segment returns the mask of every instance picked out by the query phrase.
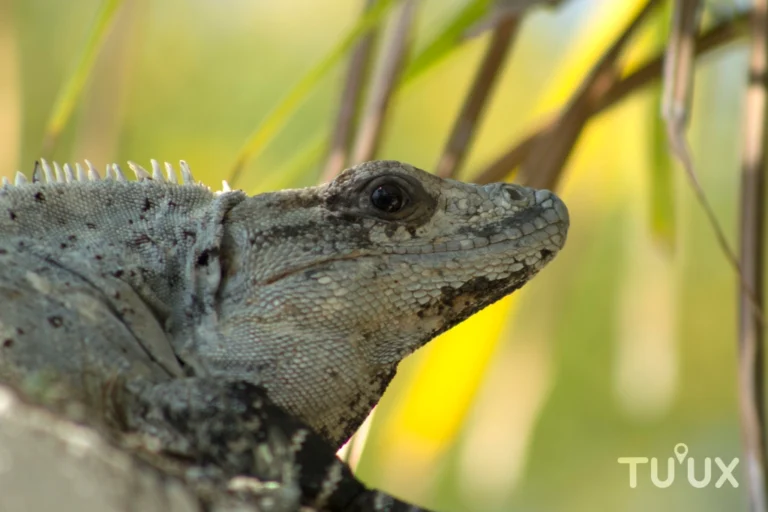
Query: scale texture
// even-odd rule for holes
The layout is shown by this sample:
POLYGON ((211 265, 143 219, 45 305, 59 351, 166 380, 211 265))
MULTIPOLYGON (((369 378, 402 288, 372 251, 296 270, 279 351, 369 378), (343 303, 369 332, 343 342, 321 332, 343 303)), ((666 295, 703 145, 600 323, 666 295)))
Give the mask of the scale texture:
POLYGON ((195 182, 182 162, 182 181, 168 164, 165 175, 154 161, 151 173, 131 163, 139 180, 127 182, 117 165, 109 166, 104 180, 91 168, 39 164, 30 183, 20 176, 0 189, 0 379, 31 395, 50 388, 85 405, 109 431, 144 434, 159 442, 160 452, 187 458, 214 480, 246 475, 283 485, 275 510, 298 510, 299 504, 318 510, 420 510, 381 493, 366 489, 333 454, 359 426, 382 395, 403 358, 449 328, 524 285, 564 247, 569 221, 566 207, 552 192, 508 184, 474 185, 438 178, 402 162, 374 160, 349 169, 327 185, 249 196, 239 191, 213 192, 195 182))

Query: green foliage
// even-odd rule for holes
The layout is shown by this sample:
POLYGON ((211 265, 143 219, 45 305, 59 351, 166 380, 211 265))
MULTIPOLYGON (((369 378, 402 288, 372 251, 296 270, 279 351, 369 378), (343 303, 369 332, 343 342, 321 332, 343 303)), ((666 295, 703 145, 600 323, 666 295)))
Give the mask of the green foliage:
POLYGON ((457 49, 466 39, 467 31, 487 14, 492 0, 470 0, 461 8, 439 34, 425 46, 423 50, 413 58, 404 71, 402 79, 404 84, 415 79, 426 72, 457 49))
POLYGON ((46 128, 43 145, 43 152, 45 156, 50 156, 58 140, 60 133, 70 120, 74 110, 80 100, 85 86, 89 78, 100 49, 101 49, 116 14, 124 0, 103 0, 99 11, 89 33, 76 67, 67 81, 62 87, 56 101, 46 128))

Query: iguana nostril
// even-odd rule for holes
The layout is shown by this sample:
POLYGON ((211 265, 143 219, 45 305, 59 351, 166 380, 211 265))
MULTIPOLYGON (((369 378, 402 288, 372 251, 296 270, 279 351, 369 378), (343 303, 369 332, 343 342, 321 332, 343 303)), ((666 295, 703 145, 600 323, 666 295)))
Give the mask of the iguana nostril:
POLYGON ((522 194, 517 186, 509 184, 503 185, 503 189, 506 193, 508 197, 511 201, 521 201, 526 197, 522 194))

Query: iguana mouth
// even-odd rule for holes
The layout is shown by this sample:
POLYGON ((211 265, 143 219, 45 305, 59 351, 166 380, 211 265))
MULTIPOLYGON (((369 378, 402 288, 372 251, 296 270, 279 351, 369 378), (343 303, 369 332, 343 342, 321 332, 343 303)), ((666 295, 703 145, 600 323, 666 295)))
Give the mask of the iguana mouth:
MULTIPOLYGON (((481 238, 457 240, 432 244, 421 244, 388 250, 384 249, 380 254, 369 252, 357 251, 344 255, 329 257, 305 264, 288 267, 258 283, 263 286, 268 286, 296 274, 317 269, 336 262, 386 256, 412 256, 438 254, 446 258, 451 256, 460 257, 465 257, 483 250, 489 255, 497 255, 506 253, 515 254, 519 259, 521 255, 529 258, 538 254, 540 259, 546 262, 552 259, 557 252, 562 248, 565 242, 567 231, 567 225, 563 223, 554 223, 541 230, 537 230, 530 234, 517 237, 513 234, 505 233, 499 233, 499 237, 491 236, 490 240, 481 238), (536 233, 547 233, 548 239, 551 243, 542 249, 540 241, 536 240, 536 233), (521 252, 521 248, 531 247, 530 251, 521 252), (550 226, 555 226, 556 230, 545 231, 550 226)), ((519 266, 523 263, 511 263, 510 268, 519 266)))
POLYGON ((477 250, 502 248, 502 252, 514 249, 520 250, 528 247, 535 248, 539 247, 548 239, 553 250, 559 250, 564 246, 567 231, 567 227, 561 223, 547 225, 544 229, 537 230, 527 235, 523 235, 520 231, 514 232, 502 232, 486 237, 441 240, 428 244, 418 244, 393 248, 387 253, 401 255, 410 255, 448 253, 465 254, 471 253, 477 250))

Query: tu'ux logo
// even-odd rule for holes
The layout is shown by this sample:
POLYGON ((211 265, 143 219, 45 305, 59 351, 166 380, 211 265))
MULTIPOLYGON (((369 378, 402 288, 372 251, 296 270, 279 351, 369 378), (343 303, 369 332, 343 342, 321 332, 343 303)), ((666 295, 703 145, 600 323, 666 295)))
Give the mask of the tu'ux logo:
MULTIPOLYGON (((712 484, 712 475, 713 459, 709 457, 697 460, 692 457, 688 457, 688 445, 679 442, 674 448, 674 457, 669 457, 666 462, 666 478, 661 478, 659 469, 660 461, 655 457, 618 457, 618 464, 627 464, 629 468, 629 484, 631 488, 636 488, 638 484, 638 473, 641 466, 650 462, 649 470, 651 483, 658 488, 666 488, 672 485, 676 478, 676 471, 687 477, 687 482, 695 488, 704 488, 712 484)), ((734 458, 727 464, 719 457, 714 457, 714 464, 720 473, 718 478, 714 483, 715 488, 720 488, 727 483, 734 488, 738 488, 739 484, 733 473, 739 462, 739 458, 734 458)))

